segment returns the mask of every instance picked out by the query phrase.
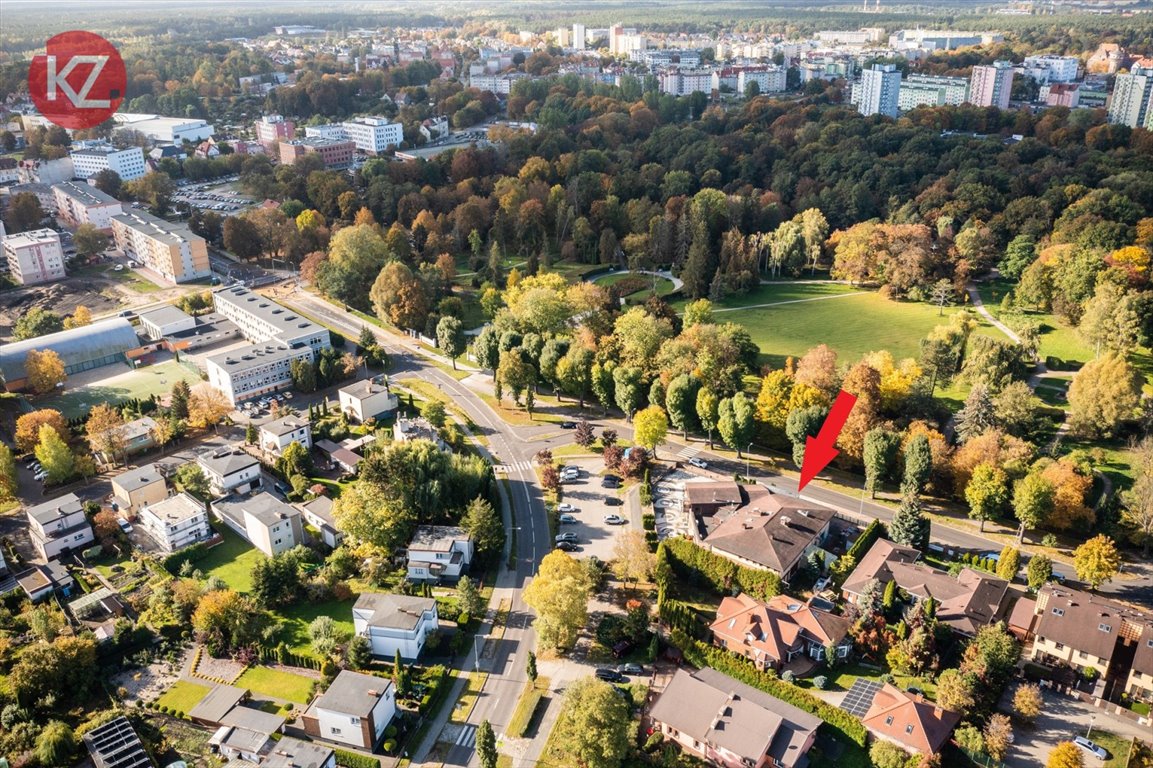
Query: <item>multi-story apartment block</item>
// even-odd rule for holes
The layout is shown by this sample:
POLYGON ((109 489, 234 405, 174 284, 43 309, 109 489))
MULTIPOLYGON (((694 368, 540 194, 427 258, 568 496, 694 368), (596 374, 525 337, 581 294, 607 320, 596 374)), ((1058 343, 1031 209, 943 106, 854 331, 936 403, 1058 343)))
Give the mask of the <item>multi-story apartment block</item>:
POLYGON ((1079 107, 1081 87, 1081 83, 1054 83, 1040 87, 1039 99, 1049 106, 1063 106, 1071 109, 1079 107))
POLYGON ((254 130, 257 140, 268 152, 275 151, 278 144, 282 141, 292 140, 295 136, 295 124, 291 121, 278 114, 263 115, 254 125, 254 130))
POLYGON ((294 164, 300 158, 310 154, 314 154, 320 157, 327 169, 344 169, 350 167, 355 154, 355 144, 350 140, 315 138, 307 138, 280 142, 279 147, 280 152, 279 159, 282 164, 294 164))
POLYGON ((316 138, 345 141, 349 139, 347 132, 342 123, 330 123, 305 127, 305 138, 316 138))
POLYGON ((763 67, 761 68, 742 68, 737 71, 736 90, 738 94, 743 95, 747 93, 749 85, 756 82, 759 93, 773 93, 785 91, 787 86, 787 71, 781 67, 763 67))
POLYGON ((57 217, 60 222, 73 229, 83 224, 89 224, 109 234, 112 228, 111 218, 124 213, 121 202, 90 184, 67 181, 52 186, 57 212, 57 217))
POLYGON ((303 543, 303 530, 300 510, 265 492, 246 498, 234 497, 214 502, 213 509, 223 521, 263 553, 272 557, 303 543))
POLYGON ((2 243, 8 274, 16 282, 25 286, 65 278, 64 256, 58 232, 48 229, 38 229, 4 236, 2 243))
POLYGON ((878 114, 891 117, 897 117, 899 106, 899 94, 903 74, 894 65, 886 64, 884 65, 875 65, 863 71, 861 81, 853 86, 853 101, 856 105, 860 114, 868 116, 878 114))
POLYGON ((391 148, 397 148, 403 142, 403 126, 380 117, 367 116, 348 121, 342 124, 349 139, 354 142, 356 149, 371 154, 380 154, 391 148))
POLYGON ((709 95, 713 89, 713 77, 714 73, 712 69, 690 70, 679 69, 663 73, 660 78, 661 92, 675 96, 686 96, 698 91, 709 95))
POLYGON ((313 351, 307 346, 290 346, 279 343, 264 343, 242 348, 236 351, 217 354, 207 358, 206 365, 209 382, 218 389, 235 405, 242 401, 287 389, 292 384, 291 363, 297 360, 313 362, 313 351))
POLYGON ((171 553, 206 540, 212 536, 212 532, 204 504, 184 493, 180 493, 145 506, 138 512, 138 524, 146 530, 164 552, 171 553))
POLYGON ((237 325, 246 339, 255 344, 272 341, 279 342, 290 346, 299 343, 317 351, 330 346, 330 334, 328 330, 244 286, 231 286, 216 290, 213 295, 214 305, 217 312, 237 325))
POLYGON ((515 82, 528 76, 523 73, 506 73, 504 74, 470 76, 469 86, 482 91, 488 91, 498 95, 506 96, 510 94, 515 82))
POLYGON ((111 218, 112 232, 117 248, 139 261, 146 267, 172 283, 181 283, 208 277, 211 273, 206 240, 193 233, 184 223, 173 223, 138 210, 133 210, 111 218))
POLYGON ((47 560, 55 559, 63 553, 80 550, 95 540, 93 530, 88 521, 81 501, 73 492, 62 497, 27 508, 26 513, 29 524, 32 541, 40 555, 47 560))
POLYGON ((898 98, 898 107, 903 112, 919 107, 954 106, 962 104, 965 100, 969 84, 964 77, 913 75, 901 82, 898 98))
POLYGON ((1022 74, 1032 78, 1040 83, 1067 83, 1076 81, 1079 69, 1080 61, 1077 57, 1050 55, 1025 56, 1021 69, 1022 74))
POLYGON ((584 24, 572 24, 572 47, 577 50, 583 50, 587 47, 586 28, 584 24))
POLYGON ((992 65, 974 66, 971 75, 967 101, 977 106, 990 107, 997 107, 1001 109, 1008 109, 1014 75, 1013 65, 1006 61, 997 61, 992 65))
POLYGON ((1117 74, 1108 109, 1108 120, 1112 123, 1123 124, 1132 127, 1148 127, 1150 123, 1149 117, 1153 111, 1148 109, 1153 93, 1153 68, 1134 66, 1128 74, 1117 74))
POLYGON ((135 180, 144 176, 147 170, 143 150, 139 147, 131 147, 119 150, 108 143, 92 143, 87 146, 75 149, 70 152, 76 178, 87 179, 105 169, 115 171, 123 181, 135 180))

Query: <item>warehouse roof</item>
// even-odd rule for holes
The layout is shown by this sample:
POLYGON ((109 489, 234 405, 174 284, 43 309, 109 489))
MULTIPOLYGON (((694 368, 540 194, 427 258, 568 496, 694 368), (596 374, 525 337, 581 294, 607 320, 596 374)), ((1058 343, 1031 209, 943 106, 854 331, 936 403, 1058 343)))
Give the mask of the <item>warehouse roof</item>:
POLYGON ((24 364, 29 351, 52 349, 60 356, 67 372, 71 373, 81 368, 87 363, 111 356, 124 353, 141 345, 130 322, 124 318, 110 318, 85 326, 13 343, 0 345, 0 371, 8 382, 26 378, 24 364))

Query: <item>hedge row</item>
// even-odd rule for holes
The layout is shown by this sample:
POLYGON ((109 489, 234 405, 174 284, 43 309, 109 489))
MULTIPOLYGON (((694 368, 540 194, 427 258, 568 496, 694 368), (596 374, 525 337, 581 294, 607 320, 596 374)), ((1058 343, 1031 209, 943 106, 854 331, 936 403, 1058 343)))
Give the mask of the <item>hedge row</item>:
POLYGON ((447 668, 442 665, 436 665, 426 669, 420 680, 428 686, 418 705, 419 714, 426 715, 433 713, 439 708, 440 702, 448 692, 452 678, 449 677, 447 668))
POLYGON ((698 639, 704 639, 708 633, 708 629, 698 617, 693 608, 677 600, 667 598, 658 605, 658 612, 660 619, 672 629, 678 630, 698 639))
POLYGON ((859 563, 861 559, 878 539, 888 535, 886 527, 880 520, 873 519, 866 527, 859 538, 846 553, 846 557, 851 557, 854 561, 859 563))
MULTIPOLYGON (((760 600, 765 600, 780 593, 780 578, 774 572, 745 567, 703 548, 686 538, 668 538, 661 542, 658 551, 663 549, 672 574, 691 583, 704 582, 716 592, 723 595, 732 594, 734 587, 760 600)), ((666 573, 659 578, 668 578, 666 573)), ((667 587, 658 583, 658 588, 667 587)))
POLYGON ((334 749, 336 765, 342 768, 379 768, 380 763, 377 758, 340 749, 334 749))
POLYGON ((196 562, 205 557, 208 553, 208 549, 204 543, 197 543, 167 556, 161 560, 161 564, 166 571, 175 576, 179 574, 180 570, 185 562, 196 562))
POLYGON ((789 683, 782 681, 773 674, 757 670, 750 661, 736 656, 725 650, 714 647, 690 637, 682 631, 674 629, 671 634, 671 642, 681 650, 686 661, 698 668, 709 667, 793 705, 818 717, 849 740, 863 747, 867 742, 867 731, 858 719, 846 712, 789 683))
POLYGON ((259 647, 257 651, 258 658, 265 663, 276 663, 288 666, 320 670, 323 665, 322 661, 313 657, 295 654, 282 643, 275 648, 259 647))

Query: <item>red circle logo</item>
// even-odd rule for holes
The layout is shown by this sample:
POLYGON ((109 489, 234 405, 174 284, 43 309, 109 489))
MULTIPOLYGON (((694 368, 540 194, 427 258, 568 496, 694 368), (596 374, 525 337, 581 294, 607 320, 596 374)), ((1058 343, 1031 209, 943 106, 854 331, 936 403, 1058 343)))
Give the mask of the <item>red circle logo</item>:
POLYGON ((28 82, 31 98, 42 114, 53 123, 66 128, 81 129, 93 127, 105 121, 118 109, 124 98, 127 80, 124 62, 115 47, 105 38, 89 32, 76 30, 58 34, 47 41, 45 54, 37 55, 31 63, 28 82))

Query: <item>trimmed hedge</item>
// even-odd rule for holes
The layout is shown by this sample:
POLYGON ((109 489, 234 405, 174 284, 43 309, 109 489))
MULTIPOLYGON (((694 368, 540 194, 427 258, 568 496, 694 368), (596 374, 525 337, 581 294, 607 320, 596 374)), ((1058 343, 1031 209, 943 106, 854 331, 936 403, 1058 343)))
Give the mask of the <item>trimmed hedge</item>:
POLYGON ((376 758, 340 749, 334 749, 336 765, 342 768, 379 768, 380 764, 376 758))
POLYGON ((867 731, 858 719, 846 712, 789 683, 782 681, 772 674, 758 670, 749 661, 690 637, 682 631, 674 629, 671 634, 671 642, 681 650, 686 661, 698 668, 709 667, 817 716, 845 738, 863 747, 867 744, 867 731))
POLYGON ((175 576, 178 575, 181 568, 185 562, 197 562, 206 556, 209 550, 204 543, 197 543, 167 556, 161 560, 161 564, 166 571, 175 576))
POLYGON ((861 559, 878 539, 884 536, 887 537, 888 533, 886 528, 880 520, 873 519, 866 527, 859 538, 846 553, 846 556, 852 558, 859 563, 861 559))
POLYGON ((677 600, 667 598, 658 605, 659 618, 671 628, 685 633, 698 639, 704 639, 708 634, 708 628, 698 617, 695 611, 689 606, 677 600))
POLYGON ((436 711, 439 707, 441 701, 447 693, 453 678, 449 676, 447 668, 442 665, 436 665, 426 669, 420 680, 428 686, 426 692, 420 700, 418 710, 421 715, 427 715, 436 711))
MULTIPOLYGON (((664 550, 664 558, 670 568, 662 574, 658 573, 658 578, 666 579, 672 574, 691 583, 704 583, 721 595, 730 595, 735 587, 759 600, 765 600, 780 593, 780 578, 774 572, 759 570, 743 566, 703 548, 686 538, 670 538, 662 541, 658 548, 658 560, 662 559, 660 552, 664 550)), ((657 583, 662 597, 669 585, 657 583)))

